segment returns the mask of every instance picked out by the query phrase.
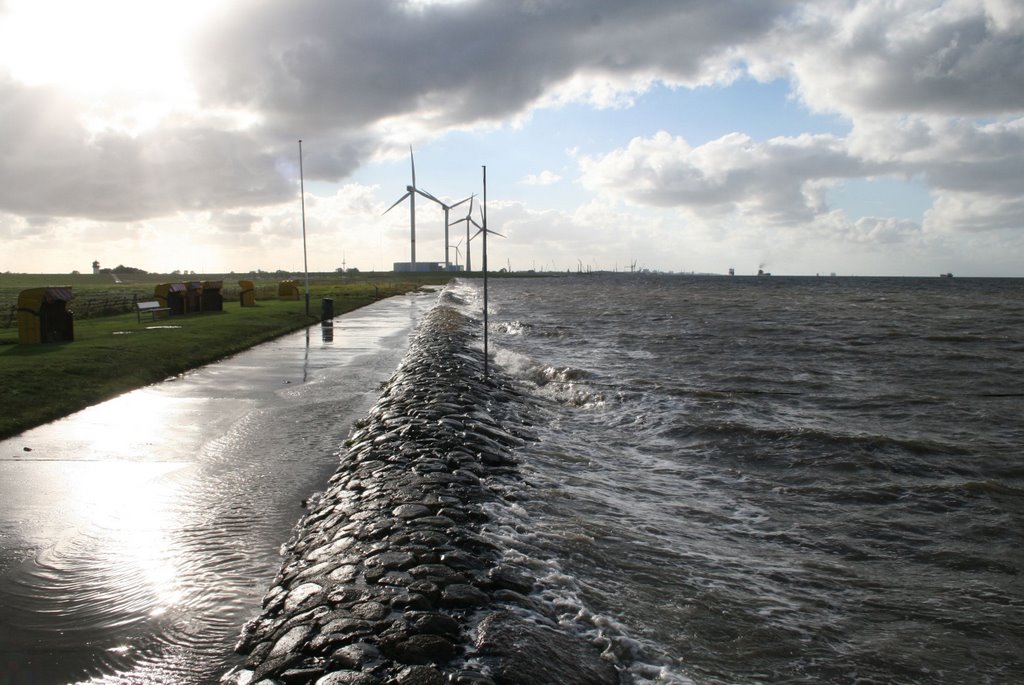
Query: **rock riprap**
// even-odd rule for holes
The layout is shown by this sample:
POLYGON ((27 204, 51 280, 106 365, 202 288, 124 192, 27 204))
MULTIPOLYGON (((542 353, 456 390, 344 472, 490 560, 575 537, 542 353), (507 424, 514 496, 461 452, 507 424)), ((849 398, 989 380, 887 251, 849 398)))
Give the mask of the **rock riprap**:
POLYGON ((482 533, 492 517, 490 513, 519 482, 514 452, 528 437, 522 419, 524 403, 509 383, 492 375, 486 380, 467 318, 440 304, 423 320, 402 363, 365 419, 355 428, 326 491, 309 499, 308 510, 285 548, 283 565, 264 601, 262 613, 245 625, 235 651, 246 656, 243 665, 226 674, 224 681, 242 684, 389 685, 554 685, 613 685, 620 675, 591 642, 555 620, 556 612, 527 567, 503 560, 501 550, 482 533))

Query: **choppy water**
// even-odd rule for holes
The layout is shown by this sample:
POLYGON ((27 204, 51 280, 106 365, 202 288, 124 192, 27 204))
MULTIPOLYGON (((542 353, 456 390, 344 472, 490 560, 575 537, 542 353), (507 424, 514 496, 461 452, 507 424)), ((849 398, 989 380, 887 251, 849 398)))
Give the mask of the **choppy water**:
MULTIPOLYGON (((587 615, 613 651, 635 662, 631 672, 640 681, 714 683, 787 682, 1015 683, 1024 681, 1024 418, 1024 280, 650 277, 620 275, 490 281, 491 342, 499 365, 519 378, 538 400, 537 442, 519 451, 528 486, 521 502, 521 520, 507 531, 508 546, 546 559, 565 587, 566 601, 587 615)), ((481 283, 467 280, 448 291, 449 299, 479 309, 481 283)))

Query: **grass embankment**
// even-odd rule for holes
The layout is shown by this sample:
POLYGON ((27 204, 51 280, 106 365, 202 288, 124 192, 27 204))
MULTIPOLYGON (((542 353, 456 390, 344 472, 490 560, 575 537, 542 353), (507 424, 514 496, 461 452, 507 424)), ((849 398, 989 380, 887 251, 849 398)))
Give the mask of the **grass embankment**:
POLYGON ((134 313, 75 321, 75 342, 37 345, 19 345, 17 327, 0 330, 0 438, 7 437, 133 389, 157 382, 317 322, 322 297, 333 297, 336 316, 390 295, 409 292, 423 283, 417 282, 393 283, 386 287, 365 283, 353 285, 323 284, 313 290, 308 318, 304 301, 262 300, 254 307, 241 308, 237 301, 225 300, 223 312, 211 312, 151 321, 143 314, 141 325, 134 313))

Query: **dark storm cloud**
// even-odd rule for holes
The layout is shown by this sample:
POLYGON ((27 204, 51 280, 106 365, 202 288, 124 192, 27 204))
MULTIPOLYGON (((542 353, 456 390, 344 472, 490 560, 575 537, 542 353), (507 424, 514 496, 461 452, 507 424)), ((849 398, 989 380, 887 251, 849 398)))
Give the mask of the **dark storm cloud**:
POLYGON ((416 112, 431 113, 441 125, 501 118, 524 110, 556 85, 579 73, 617 77, 656 72, 661 78, 689 81, 700 77, 708 59, 719 57, 726 49, 768 29, 788 2, 777 0, 757 2, 689 2, 674 0, 564 2, 554 1, 513 2, 494 0, 423 6, 378 0, 311 0, 295 3, 263 2, 232 16, 198 41, 194 64, 202 95, 207 103, 257 109, 269 117, 268 125, 294 126, 295 119, 325 127, 360 127, 391 116, 416 112))

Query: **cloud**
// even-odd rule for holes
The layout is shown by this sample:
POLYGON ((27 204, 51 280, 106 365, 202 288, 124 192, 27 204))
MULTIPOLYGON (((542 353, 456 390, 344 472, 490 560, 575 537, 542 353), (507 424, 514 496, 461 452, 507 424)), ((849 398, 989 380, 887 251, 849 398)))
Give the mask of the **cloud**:
POLYGON ((549 170, 545 170, 538 174, 530 174, 521 179, 520 183, 532 186, 547 186, 555 184, 561 180, 561 176, 549 170))
POLYGON ((1024 172, 1024 118, 981 125, 958 119, 898 119, 878 117, 863 120, 848 137, 813 135, 774 138, 758 143, 745 134, 733 133, 693 149, 683 138, 661 132, 650 138, 635 138, 625 147, 599 156, 579 158, 584 187, 623 198, 639 206, 674 207, 719 216, 736 212, 755 222, 771 224, 805 224, 832 210, 824 199, 828 188, 846 179, 889 175, 924 178, 935 199, 935 205, 925 216, 924 225, 931 230, 955 230, 1024 229, 1024 204, 1019 193, 1024 172))
POLYGON ((854 4, 836 1, 807 3, 759 40, 741 48, 753 74, 768 78, 785 75, 792 79, 802 100, 814 110, 840 113, 853 117, 863 113, 941 114, 989 116, 1024 111, 1024 6, 1015 0, 861 0, 854 4))
POLYGON ((753 5, 735 0, 681 5, 673 0, 650 0, 627 3, 611 0, 572 3, 550 0, 516 3, 494 0, 420 6, 376 0, 314 0, 303 4, 259 2, 229 17, 197 41, 193 61, 200 97, 209 104, 264 112, 271 128, 360 129, 394 116, 409 116, 432 122, 438 127, 497 120, 522 112, 563 83, 589 75, 606 84, 617 78, 628 84, 637 74, 650 74, 679 83, 711 83, 735 70, 721 59, 732 47, 767 30, 789 2, 764 0, 753 5))
POLYGON ((869 164, 851 155, 842 140, 831 135, 804 135, 792 138, 775 138, 759 144, 745 134, 733 133, 693 149, 684 139, 663 131, 650 138, 634 138, 627 147, 598 157, 581 159, 582 182, 588 188, 621 196, 636 204, 649 206, 700 208, 719 213, 737 211, 769 223, 805 222, 824 209, 823 193, 828 184, 840 179, 886 171, 882 164, 869 164))
MULTIPOLYGON (((592 192, 573 213, 507 205, 510 235, 529 235, 553 252, 558 240, 594 240, 639 252, 651 243, 700 240, 713 259, 715 241, 798 247, 804 238, 860 245, 918 245, 960 234, 986 244, 979 234, 1003 234, 1024 228, 1024 6, 1017 0, 724 0, 720 2, 506 0, 306 0, 300 3, 253 0, 226 12, 192 41, 188 61, 195 99, 180 106, 123 93, 94 101, 43 86, 27 86, 0 72, 0 230, 7 237, 125 235, 124 242, 194 221, 203 240, 225 244, 240 236, 273 250, 296 235, 297 138, 303 138, 305 180, 341 183, 370 159, 452 130, 508 126, 541 107, 629 108, 656 84, 726 86, 739 78, 786 79, 796 102, 813 111, 837 114, 849 124, 848 134, 811 134, 759 139, 741 129, 694 147, 682 136, 671 113, 637 128, 638 138, 611 146, 606 131, 584 130, 563 145, 576 147, 583 188, 592 192), (852 218, 828 205, 828 190, 845 180, 883 175, 921 179, 935 202, 918 222, 879 216, 852 218)), ((338 196, 309 198, 312 226, 347 225, 378 243, 407 241, 395 212, 382 219, 373 187, 346 185, 338 196)), ((521 185, 547 185, 563 179, 549 170, 521 177, 521 185)))
POLYGON ((0 209, 19 214, 41 214, 121 221, 165 215, 176 211, 277 203, 294 194, 293 179, 280 174, 275 163, 284 152, 249 132, 206 126, 201 120, 150 130, 135 136, 115 130, 89 131, 82 125, 74 102, 54 89, 24 86, 8 81, 0 83, 0 128, 5 132, 0 145, 0 209))

